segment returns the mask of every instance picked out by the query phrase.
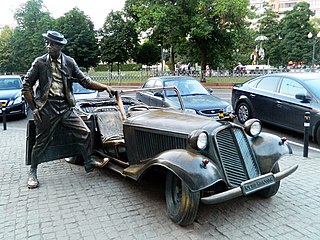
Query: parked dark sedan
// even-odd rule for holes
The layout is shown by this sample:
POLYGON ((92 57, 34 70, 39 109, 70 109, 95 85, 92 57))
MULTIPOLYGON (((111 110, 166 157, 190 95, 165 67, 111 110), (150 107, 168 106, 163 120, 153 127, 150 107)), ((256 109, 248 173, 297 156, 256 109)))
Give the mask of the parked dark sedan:
POLYGON ((281 73, 277 74, 269 74, 252 79, 242 84, 235 84, 232 91, 232 104, 239 120, 242 124, 250 118, 257 118, 263 121, 285 128, 299 132, 304 132, 304 120, 305 112, 310 112, 310 135, 320 144, 320 73, 281 73))
POLYGON ((28 109, 27 103, 26 102, 21 94, 22 82, 20 76, 16 75, 4 75, 0 76, 0 104, 1 102, 0 111, 0 116, 4 115, 3 114, 3 108, 5 108, 6 114, 8 116, 19 116, 24 118, 27 117, 28 109))
MULTIPOLYGON (((196 113, 200 115, 211 117, 217 117, 222 110, 225 115, 229 115, 233 110, 230 104, 223 100, 211 94, 210 90, 206 89, 199 81, 191 77, 185 76, 163 76, 161 77, 155 77, 149 78, 142 88, 167 87, 173 86, 177 87, 181 94, 182 99, 186 109, 190 112, 196 113)), ((173 90, 155 91, 151 91, 145 92, 138 92, 136 95, 136 99, 150 106, 167 107, 179 108, 179 103, 177 95, 173 90)))

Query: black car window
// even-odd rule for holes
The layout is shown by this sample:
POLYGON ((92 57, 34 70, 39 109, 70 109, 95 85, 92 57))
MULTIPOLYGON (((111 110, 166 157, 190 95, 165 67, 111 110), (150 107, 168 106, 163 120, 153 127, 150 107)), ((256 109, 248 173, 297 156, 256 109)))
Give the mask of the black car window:
POLYGON ((280 78, 275 76, 269 76, 261 79, 261 81, 257 84, 256 88, 259 89, 274 92, 276 91, 280 78))
POLYGON ((280 91, 278 91, 282 94, 290 96, 295 97, 296 94, 303 94, 307 95, 307 91, 306 90, 301 84, 294 80, 287 78, 283 78, 283 80, 280 87, 280 91))

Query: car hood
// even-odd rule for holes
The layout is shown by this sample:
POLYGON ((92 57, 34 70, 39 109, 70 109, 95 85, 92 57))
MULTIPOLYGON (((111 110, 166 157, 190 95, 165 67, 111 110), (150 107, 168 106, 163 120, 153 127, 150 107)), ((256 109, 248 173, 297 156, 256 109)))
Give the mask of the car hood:
POLYGON ((0 100, 7 100, 9 101, 14 99, 20 95, 21 94, 21 90, 19 89, 15 89, 11 90, 0 90, 0 100))
MULTIPOLYGON (((191 95, 189 96, 182 96, 182 99, 186 109, 193 109, 197 111, 201 110, 212 109, 225 109, 229 104, 225 101, 219 98, 212 95, 191 95)), ((167 99, 175 105, 175 106, 179 106, 178 99, 175 97, 170 97, 167 99)))
POLYGON ((133 126, 145 128, 150 129, 156 129, 162 131, 167 131, 171 132, 189 134, 195 130, 201 129, 209 131, 218 127, 223 124, 210 118, 205 117, 200 115, 183 113, 183 111, 163 108, 165 109, 154 110, 150 110, 142 111, 136 115, 127 119, 123 125, 129 126, 133 126))

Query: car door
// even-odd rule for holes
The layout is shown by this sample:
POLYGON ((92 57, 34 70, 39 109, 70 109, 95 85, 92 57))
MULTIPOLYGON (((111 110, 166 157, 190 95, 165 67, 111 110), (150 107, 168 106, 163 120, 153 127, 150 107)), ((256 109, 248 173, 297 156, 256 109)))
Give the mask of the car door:
POLYGON ((253 107, 254 117, 264 121, 271 122, 273 121, 273 116, 272 111, 275 100, 274 95, 278 87, 281 78, 278 76, 265 76, 258 82, 256 86, 256 90, 251 92, 248 96, 253 107))
MULTIPOLYGON (((164 98, 163 91, 153 91, 151 96, 150 97, 150 103, 149 105, 151 106, 164 107, 164 98)), ((163 82, 160 80, 156 80, 154 84, 154 87, 163 87, 163 82)))
POLYGON ((274 108, 273 113, 274 119, 274 123, 281 126, 292 129, 296 131, 304 131, 304 116, 306 111, 311 111, 312 109, 310 102, 303 102, 302 100, 295 98, 296 94, 310 95, 306 89, 299 83, 295 80, 286 77, 282 79, 279 89, 279 93, 276 94, 277 99, 274 108))

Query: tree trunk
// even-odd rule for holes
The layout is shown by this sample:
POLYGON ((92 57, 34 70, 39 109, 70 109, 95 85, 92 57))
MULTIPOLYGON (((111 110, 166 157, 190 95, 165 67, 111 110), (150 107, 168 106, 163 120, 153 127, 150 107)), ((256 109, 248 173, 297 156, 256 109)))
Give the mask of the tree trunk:
POLYGON ((206 82, 205 75, 206 71, 207 59, 207 48, 203 47, 201 49, 200 47, 201 61, 201 77, 200 81, 202 82, 206 82))

